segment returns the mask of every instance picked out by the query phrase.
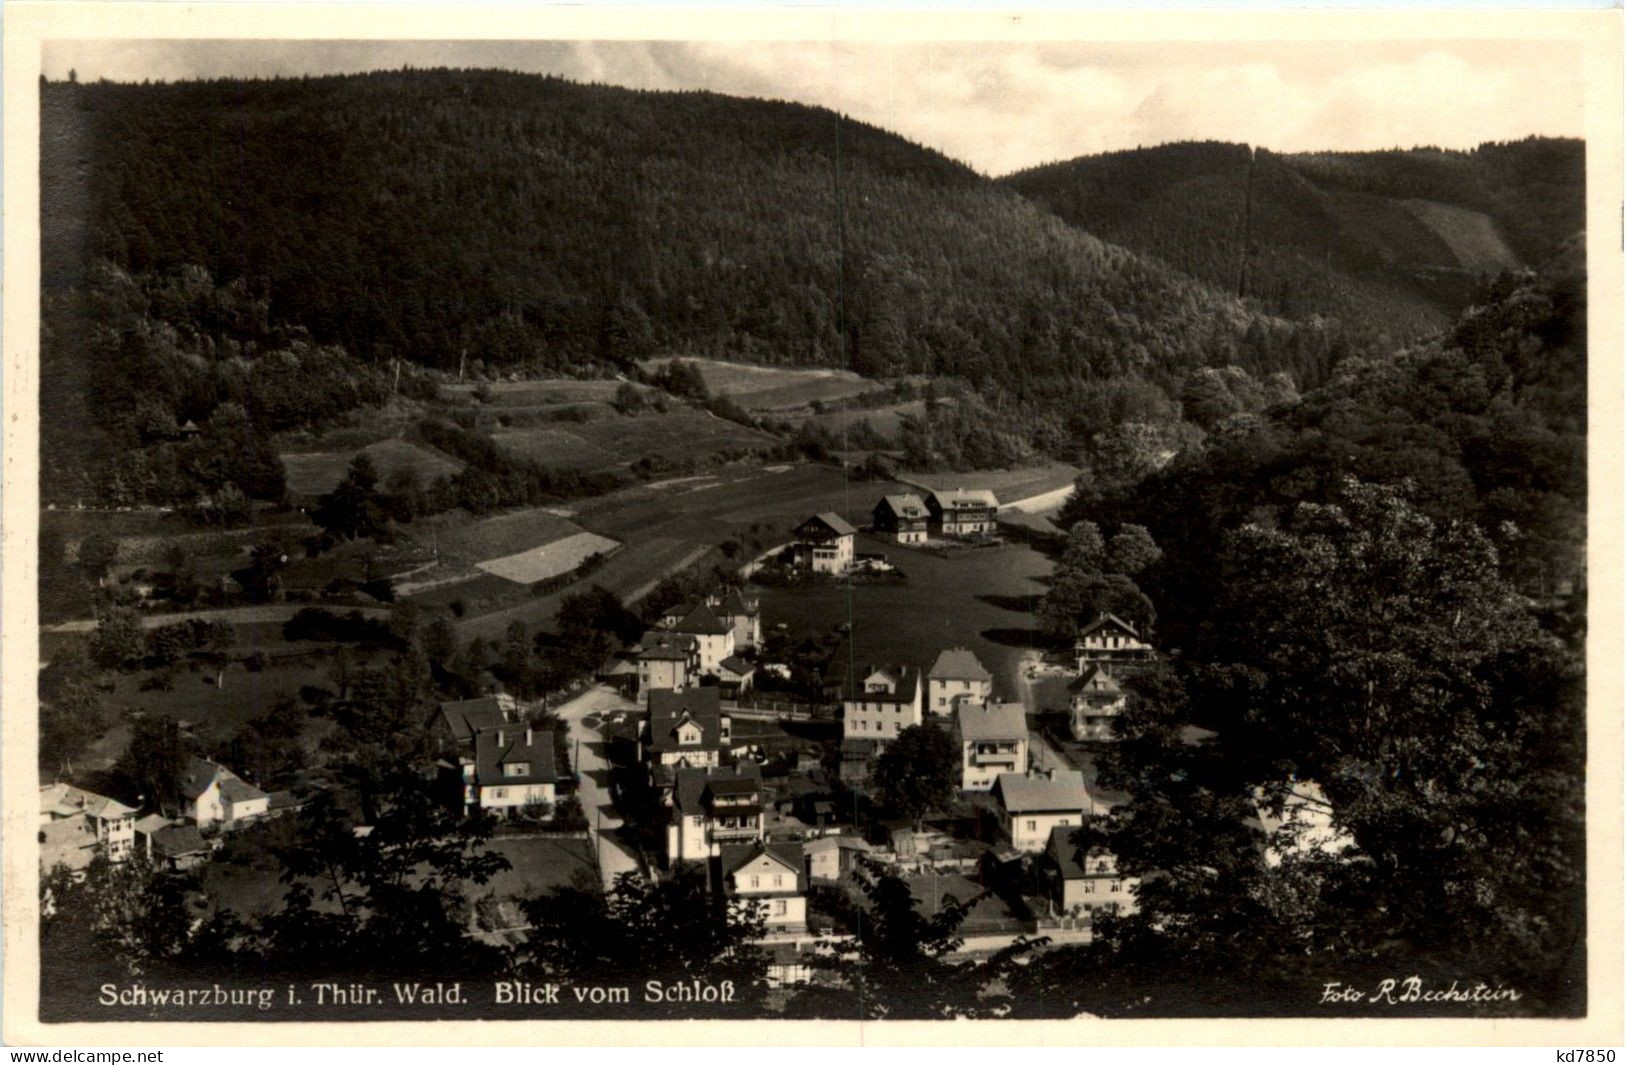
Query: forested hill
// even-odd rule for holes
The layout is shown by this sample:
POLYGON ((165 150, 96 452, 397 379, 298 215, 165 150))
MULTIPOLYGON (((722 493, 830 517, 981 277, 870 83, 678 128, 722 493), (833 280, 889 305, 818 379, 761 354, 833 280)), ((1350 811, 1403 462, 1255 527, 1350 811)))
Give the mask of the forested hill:
POLYGON ((133 274, 157 274, 189 263, 269 299, 270 316, 371 361, 397 356, 454 369, 462 358, 544 371, 592 360, 619 362, 657 353, 850 366, 869 375, 926 372, 964 377, 994 398, 1058 396, 1057 383, 1139 375, 1172 392, 1192 366, 1239 364, 1253 371, 1291 370, 1302 381, 1324 371, 1337 344, 1322 331, 1270 320, 1162 265, 1098 240, 965 166, 896 136, 816 108, 700 93, 640 92, 502 72, 431 70, 294 80, 197 82, 165 85, 47 84, 42 91, 46 287, 69 288, 99 259, 133 274))
POLYGON ((1515 266, 1539 266, 1584 227, 1584 143, 1574 140, 1532 138, 1463 152, 1434 150, 1279 155, 1237 144, 1185 143, 1076 159, 1012 174, 1000 181, 1102 239, 1162 260, 1222 291, 1249 297, 1271 312, 1296 318, 1325 313, 1352 322, 1378 323, 1396 339, 1441 328, 1467 305, 1478 279, 1515 266))

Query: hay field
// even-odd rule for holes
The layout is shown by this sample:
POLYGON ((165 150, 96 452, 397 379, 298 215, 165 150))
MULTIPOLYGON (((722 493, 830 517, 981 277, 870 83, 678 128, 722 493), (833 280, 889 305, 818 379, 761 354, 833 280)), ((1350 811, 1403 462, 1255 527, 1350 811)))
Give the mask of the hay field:
POLYGON ((442 454, 399 439, 390 439, 352 450, 285 454, 281 456, 285 472, 288 491, 295 496, 312 498, 329 492, 341 482, 356 454, 365 453, 378 471, 381 485, 388 483, 391 476, 402 470, 414 472, 421 484, 427 484, 444 475, 454 475, 462 470, 462 463, 442 454))
POLYGON ((510 555, 488 559, 477 564, 478 568, 489 574, 519 583, 528 584, 550 579, 573 571, 592 555, 605 553, 619 546, 619 542, 590 532, 580 532, 559 540, 510 555))

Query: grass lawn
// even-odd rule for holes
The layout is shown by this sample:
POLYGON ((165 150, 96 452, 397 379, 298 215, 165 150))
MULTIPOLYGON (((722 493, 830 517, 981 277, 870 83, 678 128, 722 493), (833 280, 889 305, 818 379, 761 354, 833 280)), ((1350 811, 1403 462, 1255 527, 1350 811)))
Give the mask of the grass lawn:
MULTIPOLYGON (((183 669, 177 674, 171 691, 140 691, 140 685, 151 673, 118 674, 113 692, 106 698, 109 709, 165 714, 187 722, 206 745, 224 744, 245 721, 264 711, 284 697, 297 699, 300 686, 332 687, 325 659, 304 656, 282 665, 274 661, 259 672, 250 672, 239 662, 231 663, 223 673, 223 687, 215 687, 216 673, 209 671, 193 673, 183 669)), ((328 723, 312 718, 306 733, 307 746, 313 748, 328 723)), ((116 757, 123 744, 109 753, 116 757)), ((358 662, 366 656, 356 653, 358 662)), ((101 742, 94 746, 100 754, 101 742)))
MULTIPOLYGON (((522 407, 588 401, 611 402, 622 382, 615 380, 591 380, 553 379, 510 382, 489 382, 482 386, 490 393, 489 407, 522 407)), ((475 383, 442 385, 441 393, 449 399, 466 398, 473 401, 473 393, 482 385, 475 383)))
POLYGON ((865 409, 833 411, 807 415, 802 421, 809 421, 831 431, 841 431, 865 422, 879 435, 895 439, 904 416, 923 417, 925 407, 924 400, 915 400, 907 402, 865 409))
POLYGON ((645 457, 663 457, 674 459, 696 458, 721 451, 771 447, 777 443, 774 437, 701 411, 690 409, 676 409, 663 414, 656 413, 603 419, 575 427, 571 431, 587 442, 618 453, 626 463, 645 457))
POLYGON ((1070 487, 1078 474, 1077 468, 1068 464, 1058 464, 1003 470, 909 473, 898 476, 926 490, 949 490, 959 488, 992 490, 1002 504, 1070 487))
POLYGON ((295 497, 313 498, 331 491, 344 477, 356 454, 366 453, 378 472, 381 485, 387 485, 393 475, 405 470, 415 474, 420 484, 426 485, 443 475, 452 475, 462 470, 462 464, 452 458, 399 439, 388 439, 358 449, 284 454, 282 458, 289 493, 295 497))

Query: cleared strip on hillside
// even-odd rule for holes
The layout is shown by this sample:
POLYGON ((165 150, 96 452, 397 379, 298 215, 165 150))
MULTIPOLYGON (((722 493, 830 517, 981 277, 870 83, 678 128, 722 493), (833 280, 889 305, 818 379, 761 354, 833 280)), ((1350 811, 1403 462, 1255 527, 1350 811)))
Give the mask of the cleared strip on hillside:
POLYGON ((514 582, 528 584, 550 579, 572 571, 581 565, 590 555, 606 553, 620 545, 617 541, 592 533, 582 532, 557 541, 515 554, 486 560, 477 564, 480 569, 488 573, 514 582))

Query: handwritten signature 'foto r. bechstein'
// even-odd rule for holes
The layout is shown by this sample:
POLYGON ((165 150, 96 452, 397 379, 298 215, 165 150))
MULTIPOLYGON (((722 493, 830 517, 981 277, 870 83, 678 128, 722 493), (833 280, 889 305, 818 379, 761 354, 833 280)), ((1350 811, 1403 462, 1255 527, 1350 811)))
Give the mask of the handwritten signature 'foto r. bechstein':
POLYGON ((1418 975, 1402 979, 1384 978, 1370 992, 1336 981, 1327 982, 1322 985, 1320 1004, 1376 1004, 1397 1006, 1411 1004, 1477 1004, 1519 1001, 1522 996, 1517 990, 1480 981, 1464 987, 1459 980, 1453 980, 1448 987, 1427 985, 1418 975))

